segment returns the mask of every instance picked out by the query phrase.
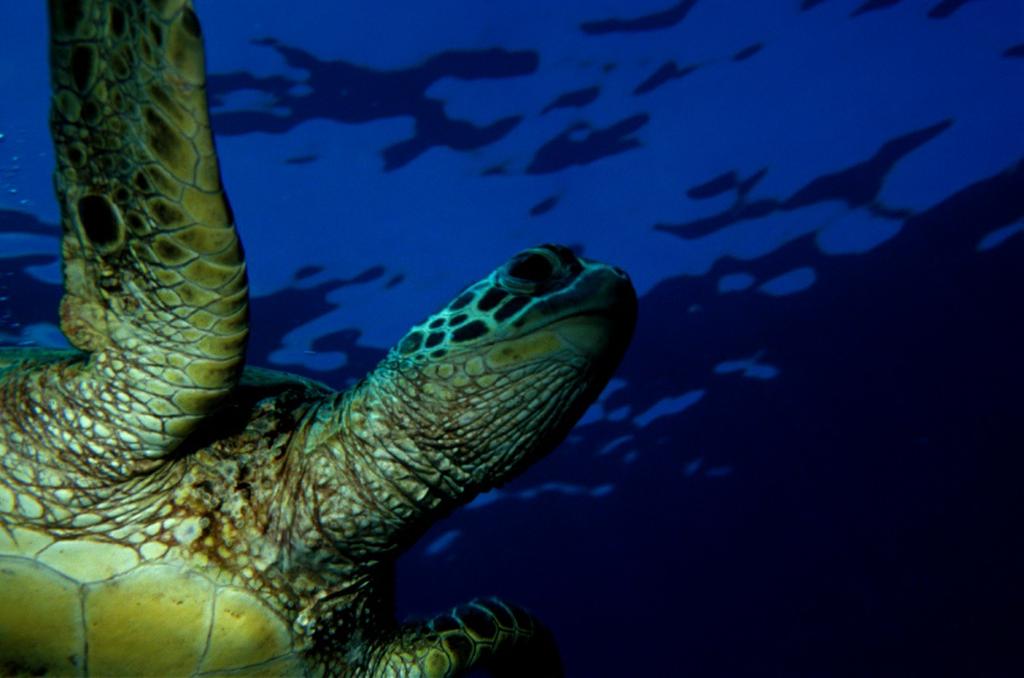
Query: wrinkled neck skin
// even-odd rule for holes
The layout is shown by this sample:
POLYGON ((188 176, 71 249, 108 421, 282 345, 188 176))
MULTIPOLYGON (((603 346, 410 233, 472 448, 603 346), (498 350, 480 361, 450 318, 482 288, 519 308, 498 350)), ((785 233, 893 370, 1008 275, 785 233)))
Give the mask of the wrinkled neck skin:
MULTIPOLYGON (((280 496, 293 508, 280 512, 290 523, 279 527, 285 569, 313 571, 322 583, 335 582, 318 595, 340 604, 319 606, 344 608, 344 601, 364 601, 368 588, 392 567, 395 558, 437 520, 483 491, 510 478, 514 473, 554 448, 606 381, 608 375, 592 368, 570 351, 502 368, 473 355, 452 356, 444 363, 409 360, 393 352, 364 380, 349 391, 326 398, 311 409, 288 454, 287 485, 280 496)), ((379 611, 365 609, 364 616, 376 616, 379 611)))
POLYGON ((292 527, 293 544, 303 544, 323 568, 337 565, 346 569, 354 564, 370 569, 392 561, 436 520, 486 490, 510 478, 518 470, 553 449, 589 402, 581 392, 600 390, 606 379, 581 378, 584 362, 566 350, 564 355, 503 370, 485 367, 482 359, 471 354, 442 363, 404 359, 392 352, 363 382, 346 392, 322 401, 308 416, 297 491, 306 510, 292 527))

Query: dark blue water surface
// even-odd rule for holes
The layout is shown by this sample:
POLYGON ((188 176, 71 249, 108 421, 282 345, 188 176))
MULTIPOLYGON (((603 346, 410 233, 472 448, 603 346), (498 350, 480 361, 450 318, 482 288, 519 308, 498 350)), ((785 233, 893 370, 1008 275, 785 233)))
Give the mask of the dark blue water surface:
MULTIPOLYGON (((287 3, 258 0, 246 4, 199 2, 208 48, 210 96, 225 178, 246 244, 254 292, 252 362, 306 374, 340 387, 367 372, 406 328, 523 246, 558 241, 629 270, 641 296, 638 332, 618 376, 558 451, 507 486, 483 496, 435 528, 401 560, 398 575, 400 615, 426 616, 479 594, 499 594, 532 610, 555 630, 570 676, 1024 676, 1024 505, 1024 4, 1016 0, 682 0, 523 0, 513 3, 287 3)), ((0 342, 59 346, 56 203, 51 199, 44 3, 10 3, 0 32, 0 342)))

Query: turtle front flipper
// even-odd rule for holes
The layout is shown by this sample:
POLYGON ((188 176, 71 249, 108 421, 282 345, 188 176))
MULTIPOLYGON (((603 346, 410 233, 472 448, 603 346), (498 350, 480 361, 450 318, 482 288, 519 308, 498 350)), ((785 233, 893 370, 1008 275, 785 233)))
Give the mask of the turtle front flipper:
POLYGON ((383 648, 368 674, 378 678, 453 678, 481 668, 496 678, 530 677, 537 678, 557 678, 564 675, 558 651, 550 632, 526 612, 495 599, 478 599, 422 624, 403 627, 394 640, 383 648))
POLYGON ((91 354, 83 365, 66 365, 38 383, 56 407, 79 414, 77 421, 60 417, 65 426, 101 424, 113 454, 131 473, 140 461, 166 456, 235 385, 241 373, 248 327, 248 289, 242 249, 220 178, 206 101, 204 54, 198 21, 188 0, 50 0, 50 53, 53 93, 51 124, 57 159, 55 185, 62 212, 64 293, 60 311, 61 329, 73 345, 91 354))

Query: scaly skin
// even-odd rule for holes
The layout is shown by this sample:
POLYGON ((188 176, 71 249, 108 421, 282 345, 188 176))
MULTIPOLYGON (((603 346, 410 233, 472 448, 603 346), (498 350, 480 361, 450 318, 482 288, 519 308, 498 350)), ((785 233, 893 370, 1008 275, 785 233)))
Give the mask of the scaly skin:
POLYGON ((527 613, 494 599, 476 600, 426 622, 399 625, 393 617, 393 561, 433 522, 553 449, 608 380, 626 347, 635 321, 635 295, 624 273, 551 244, 523 251, 410 331, 365 380, 342 394, 298 377, 247 368, 239 381, 246 329, 247 292, 242 254, 218 176, 203 90, 202 47, 191 4, 182 0, 50 2, 57 193, 63 209, 65 289, 60 326, 79 351, 0 349, 0 674, 305 675, 450 678, 481 667, 498 676, 560 676, 560 662, 551 635, 527 613))
MULTIPOLYGON (((471 667, 490 664, 513 675, 558 675, 557 656, 547 632, 526 615, 497 601, 478 601, 426 624, 394 625, 390 572, 395 558, 437 518, 505 479, 556 444, 607 379, 625 347, 633 323, 634 299, 627 280, 612 268, 578 259, 564 249, 546 246, 519 255, 413 330, 362 383, 341 395, 296 378, 272 378, 250 370, 226 405, 186 442, 174 461, 102 492, 74 487, 73 506, 16 469, 32 467, 22 449, 9 442, 3 454, 0 494, 16 495, 24 505, 46 507, 41 516, 21 509, 0 514, 7 525, 34 526, 62 540, 100 539, 136 550, 144 562, 172 566, 252 593, 292 630, 292 646, 304 673, 361 676, 454 676, 471 667), (430 349, 409 339, 438 324, 449 335, 430 349), (532 265, 551 270, 539 283, 514 276, 532 265), (497 290, 508 298, 491 309, 485 302, 497 290), (480 325, 468 340, 458 328, 480 325), (508 316, 503 310, 512 301, 521 310, 508 316)), ((68 491, 73 451, 45 450, 58 463, 48 469, 60 481, 53 492, 68 491)), ((55 363, 20 364, 0 375, 0 387, 15 383, 55 363)))
POLYGON ((362 383, 345 393, 323 399, 311 411, 303 433, 301 470, 294 471, 295 489, 286 493, 292 506, 287 562, 323 573, 335 570, 340 573, 337 605, 330 585, 317 588, 326 600, 314 614, 314 646, 343 648, 347 657, 357 653, 337 631, 339 614, 345 629, 370 625, 376 643, 373 675, 453 675, 496 654, 498 662, 511 663, 512 650, 551 657, 552 652, 543 642, 547 634, 533 622, 519 624, 515 633, 499 614, 491 615, 494 641, 491 645, 473 635, 473 652, 461 652, 457 640, 441 661, 436 631, 416 626, 389 631, 389 606, 376 602, 395 557, 438 518, 512 476, 535 459, 551 451, 606 382, 622 354, 634 325, 635 300, 627 279, 615 269, 578 259, 563 248, 547 246, 519 255, 410 332, 362 383), (479 310, 480 301, 512 284, 532 288, 528 280, 509 280, 509 272, 540 259, 553 273, 532 290, 533 296, 509 293, 504 301, 527 300, 518 313, 505 317, 501 304, 487 311, 479 310), (443 322, 449 334, 437 348, 413 348, 412 338, 443 322), (484 328, 478 336, 457 341, 458 329, 476 322, 484 328), (441 673, 422 668, 435 662, 451 667, 441 673), (361 591, 354 599, 348 596, 354 587, 361 591))
POLYGON ((221 184, 206 105, 204 60, 197 19, 186 2, 62 2, 50 1, 52 98, 51 126, 57 157, 55 184, 62 215, 62 247, 65 294, 61 304, 61 328, 73 345, 89 353, 87 360, 38 374, 35 389, 58 395, 59 410, 50 410, 48 400, 31 404, 44 410, 32 418, 39 425, 29 435, 43 446, 56 446, 72 438, 88 446, 89 463, 114 480, 152 467, 152 461, 168 455, 233 388, 241 372, 247 333, 247 283, 241 247, 221 184), (77 420, 64 420, 66 410, 81 415, 77 420), (111 425, 120 435, 109 436, 111 425))

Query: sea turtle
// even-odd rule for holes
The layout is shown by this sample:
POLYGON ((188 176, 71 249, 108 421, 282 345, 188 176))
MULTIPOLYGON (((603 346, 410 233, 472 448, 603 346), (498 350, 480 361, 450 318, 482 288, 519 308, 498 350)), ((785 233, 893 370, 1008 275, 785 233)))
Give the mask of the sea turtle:
POLYGON ((453 676, 483 667, 497 675, 558 675, 561 665, 550 634, 528 614, 496 599, 478 599, 426 622, 399 624, 393 618, 393 562, 432 522, 551 451, 606 382, 624 352, 635 322, 636 298, 627 276, 617 268, 581 258, 565 247, 544 245, 521 252, 407 333, 367 377, 344 393, 310 380, 243 366, 247 332, 247 281, 243 253, 221 184, 206 105, 204 59, 199 23, 188 0, 50 0, 52 128, 57 160, 55 183, 61 209, 64 294, 60 307, 60 327, 76 351, 0 350, 0 675, 262 675, 453 676))

